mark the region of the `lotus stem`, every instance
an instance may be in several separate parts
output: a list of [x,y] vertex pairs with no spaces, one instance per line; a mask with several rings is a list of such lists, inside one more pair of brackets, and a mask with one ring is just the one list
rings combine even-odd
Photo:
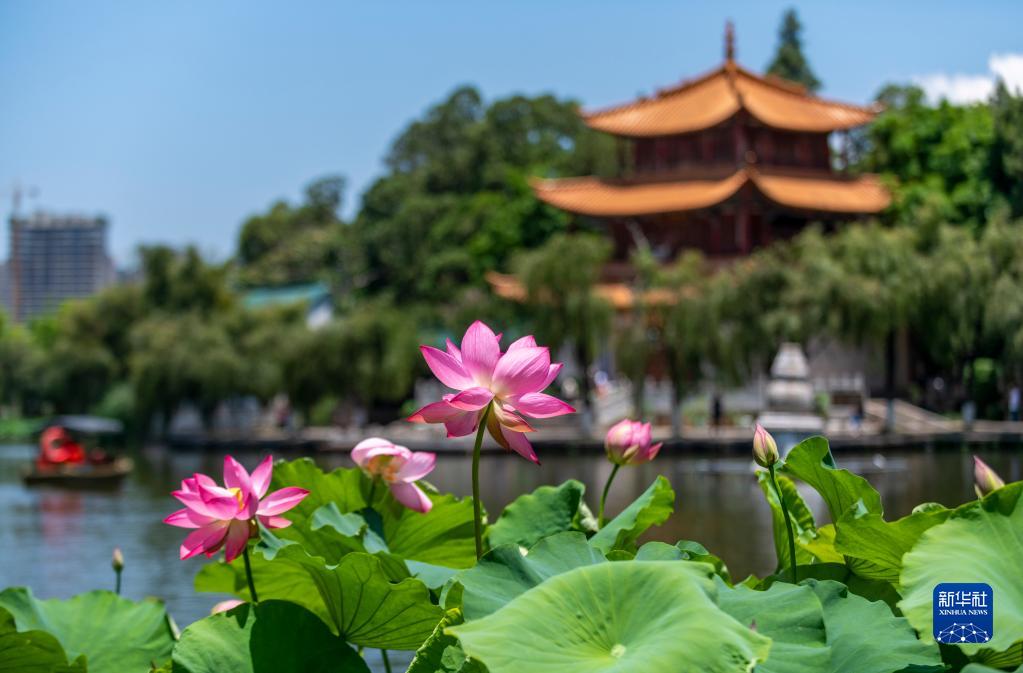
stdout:
[[386,673],[392,673],[392,669],[386,649],[381,649],[381,655],[384,666]]
[[115,594],[120,595],[121,591],[121,587],[122,581],[121,583],[122,570],[115,570]]
[[605,506],[610,487],[621,465],[616,463],[613,468],[605,484],[599,505],[598,520],[598,528],[602,528],[605,524]]
[[244,564],[248,586],[250,593],[251,600],[254,604],[259,602],[253,578],[249,554],[249,547],[247,543],[243,551]]
[[791,571],[791,580],[793,584],[798,584],[797,569],[797,562],[795,548],[795,539],[789,511],[783,494],[778,484],[775,465],[771,464],[768,468],[773,487],[778,497],[786,527],[790,557]]
[[491,403],[486,406],[481,415],[474,446],[472,465],[472,486],[474,517],[474,528],[476,555],[478,561],[483,556],[482,530],[482,517],[479,478],[479,467],[482,442],[488,418],[491,411]]

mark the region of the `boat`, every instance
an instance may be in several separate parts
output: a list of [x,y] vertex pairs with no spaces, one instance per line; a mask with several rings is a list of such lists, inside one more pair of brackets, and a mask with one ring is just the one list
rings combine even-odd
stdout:
[[113,456],[96,447],[92,440],[99,435],[120,433],[123,428],[118,421],[96,417],[80,416],[65,416],[55,418],[40,434],[39,443],[40,451],[38,456],[22,475],[25,485],[48,485],[72,488],[117,488],[134,467],[132,459]]
[[22,474],[23,481],[27,486],[48,485],[64,487],[88,489],[110,489],[119,487],[127,475],[132,471],[134,464],[130,458],[118,457],[109,462],[98,464],[53,465],[44,467],[34,465]]

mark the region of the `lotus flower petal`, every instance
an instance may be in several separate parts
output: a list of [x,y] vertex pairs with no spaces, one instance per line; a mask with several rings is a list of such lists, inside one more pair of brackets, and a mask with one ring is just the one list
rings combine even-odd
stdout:
[[251,474],[250,480],[252,491],[257,499],[261,499],[266,493],[272,478],[273,460],[272,456],[268,455],[264,459]]
[[573,413],[575,409],[563,401],[550,395],[542,393],[528,393],[518,396],[510,396],[508,400],[515,410],[529,416],[536,418],[548,418]]
[[436,462],[436,454],[432,452],[420,451],[412,453],[411,457],[396,471],[396,479],[407,482],[412,482],[423,478],[430,473],[434,469]]
[[462,391],[452,397],[447,403],[451,406],[464,411],[477,411],[488,405],[495,395],[489,390],[481,387],[473,387]]
[[501,357],[499,339],[489,327],[480,321],[475,321],[467,330],[462,340],[461,347],[462,364],[475,381],[476,385],[489,386],[499,359]]
[[390,485],[390,490],[395,499],[403,505],[417,512],[426,513],[432,508],[432,502],[420,488],[416,484],[412,483],[397,482]]
[[308,490],[297,487],[287,487],[278,490],[265,497],[260,503],[257,514],[264,516],[278,515],[291,509],[297,505],[309,494]]
[[476,432],[478,425],[481,412],[458,411],[460,413],[443,422],[449,438],[465,436]]
[[527,335],[513,342],[507,349],[506,353],[511,352],[520,348],[533,348],[537,347],[535,337],[531,335]]
[[548,376],[551,363],[549,349],[542,347],[523,347],[502,355],[495,369],[493,379],[493,389],[503,395],[515,395],[541,391]]
[[219,520],[197,529],[187,535],[180,548],[180,556],[182,560],[191,558],[201,553],[208,553],[210,549],[219,549],[230,525],[230,521]]
[[545,378],[542,387],[538,390],[543,390],[550,386],[554,381],[562,369],[563,367],[563,363],[552,363]]
[[421,346],[420,349],[428,366],[433,374],[445,385],[456,390],[461,390],[474,385],[473,378],[460,361],[448,353],[429,346]]
[[236,520],[230,524],[225,540],[224,548],[225,550],[225,560],[229,563],[239,556],[247,544],[250,534],[249,526],[247,522]]

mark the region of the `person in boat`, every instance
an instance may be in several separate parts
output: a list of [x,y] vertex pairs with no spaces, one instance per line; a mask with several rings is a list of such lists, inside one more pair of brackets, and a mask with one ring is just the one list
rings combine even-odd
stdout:
[[36,461],[38,468],[43,469],[66,465],[83,465],[86,461],[86,452],[81,444],[73,440],[69,433],[63,428],[59,426],[52,426],[43,431],[40,437],[40,453]]

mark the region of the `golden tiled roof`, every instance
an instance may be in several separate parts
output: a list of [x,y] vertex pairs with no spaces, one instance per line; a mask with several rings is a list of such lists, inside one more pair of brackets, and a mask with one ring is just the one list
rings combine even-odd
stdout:
[[878,109],[825,100],[812,95],[799,85],[778,78],[760,76],[731,61],[727,61],[722,66],[707,74],[674,87],[658,91],[655,97],[641,99],[627,104],[585,114],[584,119],[592,128],[619,136],[642,137],[670,135],[696,131],[714,126],[728,119],[743,109],[763,124],[782,130],[809,132],[828,132],[856,127],[870,122],[877,113]]
[[[525,302],[527,295],[526,290],[517,276],[490,271],[484,276],[497,296],[516,302]],[[625,310],[631,308],[635,302],[635,292],[630,286],[624,283],[605,282],[597,284],[594,289],[595,293],[606,301],[617,310]],[[644,292],[642,296],[647,305],[670,305],[676,301],[676,296],[672,291],[665,288],[653,288]]]
[[890,194],[876,176],[866,175],[853,178],[812,171],[787,171],[759,169],[748,167],[722,178],[645,182],[610,181],[590,177],[532,181],[533,190],[539,199],[555,207],[573,213],[597,217],[618,217],[651,215],[703,209],[723,202],[738,192],[743,186],[750,184],[768,199],[780,205],[795,209],[833,213],[868,214],[883,211],[890,203]]

